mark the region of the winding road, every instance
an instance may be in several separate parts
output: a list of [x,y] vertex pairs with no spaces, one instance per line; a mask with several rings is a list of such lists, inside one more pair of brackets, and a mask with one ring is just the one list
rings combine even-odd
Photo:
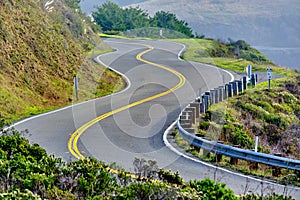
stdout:
[[33,143],[37,143],[51,153],[68,161],[91,156],[108,164],[113,162],[129,171],[133,171],[133,161],[135,157],[156,160],[159,167],[176,171],[186,180],[209,178],[225,183],[238,194],[243,194],[247,192],[253,192],[265,194],[275,192],[282,193],[286,191],[289,195],[300,198],[300,190],[296,188],[288,188],[268,182],[244,176],[218,168],[209,165],[188,157],[169,145],[163,140],[165,132],[177,118],[183,108],[197,97],[200,89],[204,91],[217,87],[239,76],[213,66],[180,60],[179,55],[185,49],[182,44],[163,41],[148,41],[108,39],[104,41],[117,51],[96,57],[98,62],[122,74],[127,81],[127,87],[119,93],[74,105],[58,110],[29,118],[19,122],[14,125],[18,130],[28,129],[30,133],[29,140]]

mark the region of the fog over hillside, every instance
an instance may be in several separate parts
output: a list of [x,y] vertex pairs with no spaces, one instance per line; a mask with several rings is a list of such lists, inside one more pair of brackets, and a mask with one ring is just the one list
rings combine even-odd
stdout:
[[[120,0],[115,0],[114,2],[122,6],[130,6],[134,7],[139,6],[151,15],[160,10],[169,11],[176,14],[179,18],[187,21],[194,31],[207,37],[218,38],[224,40],[231,38],[236,40],[243,39],[259,49],[278,64],[300,69],[300,34],[300,0],[209,0],[145,0],[128,0],[124,1]],[[101,5],[105,0],[84,0],[81,4],[84,11],[88,13],[92,10],[87,7],[96,4]]]

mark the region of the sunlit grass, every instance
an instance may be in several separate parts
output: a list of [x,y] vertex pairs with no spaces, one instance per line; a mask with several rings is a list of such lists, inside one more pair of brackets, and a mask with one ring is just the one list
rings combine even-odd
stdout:
[[214,43],[215,41],[207,39],[198,39],[193,38],[189,39],[173,39],[169,41],[179,42],[187,46],[186,50],[181,57],[185,60],[209,64],[217,66],[222,68],[239,72],[245,72],[247,66],[250,65],[253,67],[253,71],[266,71],[267,67],[271,66],[273,73],[285,75],[291,75],[295,72],[293,70],[286,68],[279,67],[275,65],[271,64],[264,64],[256,63],[242,59],[238,59],[225,57],[210,57],[207,50],[208,50],[214,47]]

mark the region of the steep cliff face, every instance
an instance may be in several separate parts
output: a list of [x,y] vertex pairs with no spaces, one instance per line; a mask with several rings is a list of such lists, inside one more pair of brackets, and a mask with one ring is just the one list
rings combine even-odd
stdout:
[[[85,59],[85,54],[95,46],[89,41],[99,44],[102,42],[93,32],[89,25],[78,10],[67,5],[64,0],[45,1],[35,0],[20,1],[18,0],[10,0],[0,2],[0,111],[0,115],[7,119],[14,119],[43,111],[49,109],[71,103],[73,99],[73,78],[84,65],[87,69],[90,64]],[[96,72],[86,72],[91,74]]]

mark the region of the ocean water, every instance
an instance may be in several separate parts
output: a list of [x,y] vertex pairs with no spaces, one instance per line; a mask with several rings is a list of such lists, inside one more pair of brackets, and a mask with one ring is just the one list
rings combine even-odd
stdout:
[[269,58],[276,64],[283,67],[286,67],[298,70],[300,73],[300,47],[271,47],[255,46],[255,48],[262,52],[264,54]]

